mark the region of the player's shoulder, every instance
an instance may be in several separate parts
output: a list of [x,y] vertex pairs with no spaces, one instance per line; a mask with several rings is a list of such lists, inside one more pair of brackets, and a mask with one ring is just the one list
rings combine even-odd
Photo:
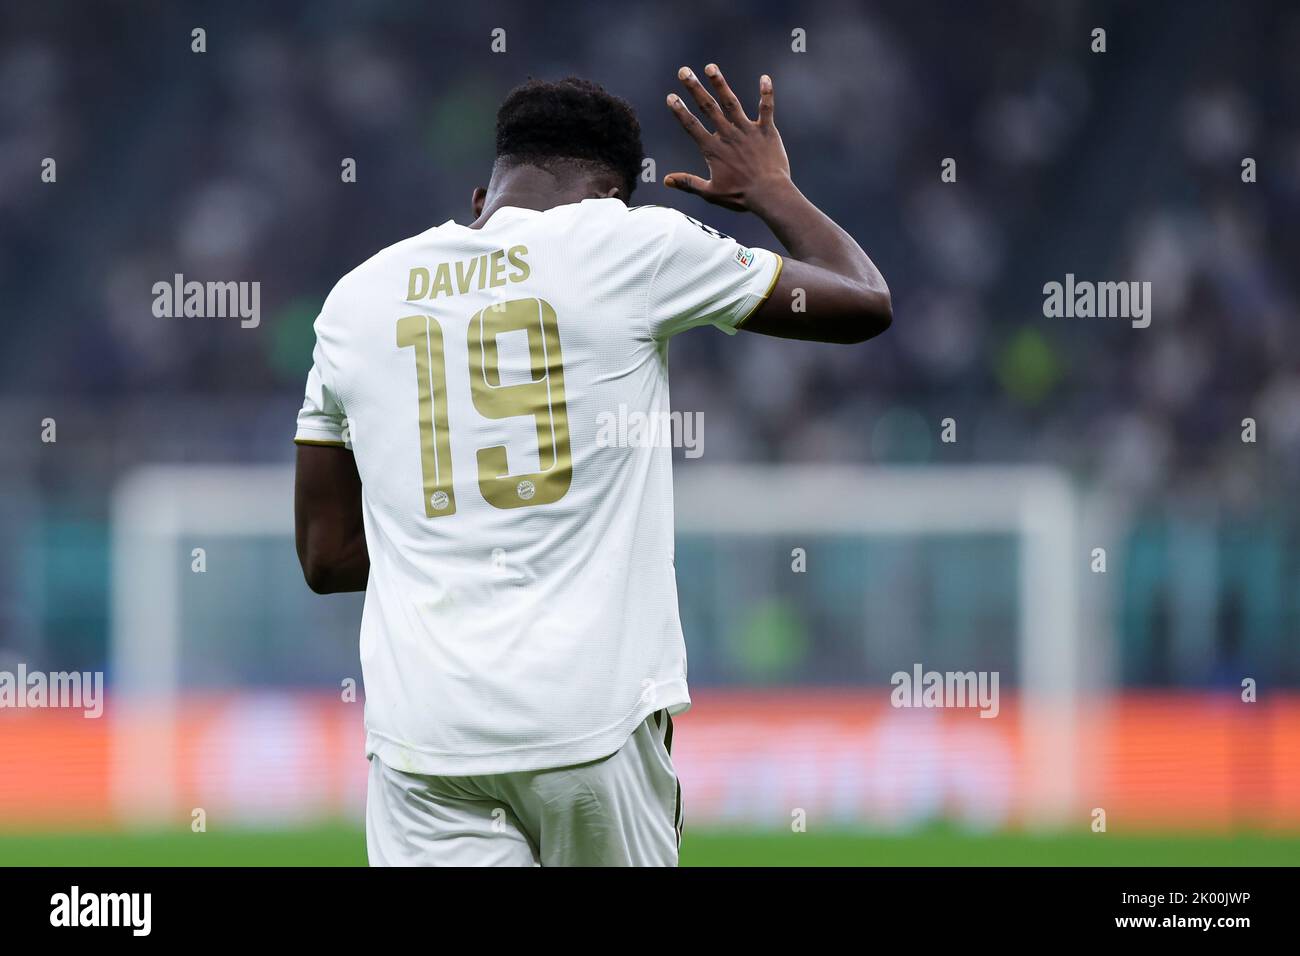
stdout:
[[596,228],[625,233],[632,231],[671,231],[678,213],[667,207],[648,205],[628,206],[620,198],[587,198],[575,203],[554,207],[546,212],[545,216],[553,216],[557,225],[567,228],[577,228],[586,231]]
[[710,232],[717,232],[696,219],[672,207],[654,204],[629,205],[616,198],[591,198],[568,206],[556,207],[555,212],[565,211],[569,214],[590,220],[595,219],[605,221],[619,228],[643,229],[665,232],[671,232],[684,224]]
[[398,241],[381,249],[359,264],[341,278],[338,285],[360,283],[378,273],[384,273],[398,263],[406,259],[419,248],[439,244],[444,244],[454,241],[453,231],[465,229],[449,219],[449,221]]
[[630,264],[660,253],[681,236],[681,230],[698,228],[700,224],[675,209],[656,205],[627,205],[620,198],[586,198],[579,202],[553,207],[538,215],[534,222],[536,228],[576,256],[585,258],[613,255]]
[[662,256],[672,249],[695,245],[710,238],[726,241],[731,238],[676,208],[654,204],[628,206],[616,199],[585,200],[581,205],[592,209],[588,219],[600,222],[600,228],[595,230],[605,248],[620,250],[620,254],[640,254],[655,257]]
[[709,236],[721,239],[731,239],[728,235],[681,211],[671,207],[651,204],[627,207],[630,221],[641,223],[647,228],[655,229],[670,235],[683,228],[700,231]]
[[395,269],[399,271],[418,249],[436,244],[446,244],[455,241],[451,231],[465,228],[450,221],[402,239],[379,250],[351,269],[336,281],[326,300],[326,304],[369,294],[376,281],[387,281]]

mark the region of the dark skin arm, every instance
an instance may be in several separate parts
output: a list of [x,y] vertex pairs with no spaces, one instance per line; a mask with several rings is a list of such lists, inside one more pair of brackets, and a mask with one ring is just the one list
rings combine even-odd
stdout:
[[[709,179],[675,171],[664,178],[665,186],[692,193],[724,208],[751,212],[762,218],[789,253],[774,290],[743,325],[742,329],[780,337],[847,344],[864,341],[885,331],[892,322],[892,306],[887,283],[870,258],[849,235],[808,200],[792,182],[788,159],[774,121],[774,92],[770,76],[761,76],[758,120],[750,120],[716,65],[704,68],[716,100],[689,68],[683,67],[678,75],[714,132],[710,132],[675,93],[668,97],[668,105],[700,149],[709,168]],[[796,289],[803,289],[805,312],[792,309]]]
[[321,446],[298,444],[295,487],[295,516],[296,548],[306,581],[312,590],[320,594],[366,590],[370,566],[363,525],[360,480],[353,453],[345,447]]

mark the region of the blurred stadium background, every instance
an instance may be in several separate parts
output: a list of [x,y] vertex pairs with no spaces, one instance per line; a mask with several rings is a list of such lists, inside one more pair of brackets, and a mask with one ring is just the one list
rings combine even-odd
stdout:
[[[1300,204],[1300,11],[1285,3],[1024,3],[722,4],[634,8],[478,3],[450,14],[430,4],[323,2],[187,12],[159,4],[5,4],[0,20],[0,670],[106,671],[106,713],[0,709],[0,863],[363,863],[361,703],[343,700],[342,681],[360,679],[356,642],[360,596],[314,597],[302,582],[290,542],[290,438],[311,351],[313,315],[336,278],[385,245],[467,211],[471,187],[487,180],[495,106],[525,76],[587,75],[634,102],[658,173],[696,166],[691,146],[661,106],[679,65],[719,61],[732,79],[773,73],[780,123],[800,187],[863,242],[892,284],[897,322],[883,339],[852,349],[696,332],[673,343],[673,407],[705,415],[703,458],[678,461],[678,577],[696,707],[680,720],[676,749],[686,797],[685,863],[1294,863],[1300,861],[1300,346],[1297,215]],[[920,662],[927,670],[998,670],[1003,692],[999,716],[890,708],[890,675]],[[1064,277],[1152,281],[1155,317],[1147,330],[1114,320],[1044,319],[1041,286]],[[154,318],[151,286],[173,277],[261,281],[263,321]],[[670,203],[754,245],[774,242],[761,225],[665,192],[643,183],[635,200]],[[958,183],[939,182],[941,158],[958,159]],[[57,184],[39,181],[42,158],[57,158]],[[1108,30],[1108,52],[1088,51],[1095,26]],[[956,419],[958,442],[939,442],[940,420]],[[207,53],[190,52],[192,28],[207,30]],[[357,183],[339,181],[344,157],[357,160]],[[1259,162],[1259,182],[1241,182],[1246,156]],[[790,51],[793,28],[807,30],[807,53]],[[1245,417],[1258,420],[1258,443],[1241,441]],[[1095,547],[1107,549],[1106,573],[1089,570]],[[1241,702],[1244,678],[1258,682],[1257,703]],[[506,53],[489,51],[496,27],[506,29]],[[1091,832],[1094,808],[1106,810],[1107,833]],[[207,833],[191,833],[193,809],[205,810]],[[40,441],[45,418],[57,421],[57,442]],[[206,571],[191,572],[193,548],[205,549]]]

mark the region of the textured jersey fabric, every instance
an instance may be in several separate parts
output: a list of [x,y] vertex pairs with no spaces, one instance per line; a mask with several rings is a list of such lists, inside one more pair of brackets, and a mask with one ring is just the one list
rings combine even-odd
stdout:
[[328,297],[315,325],[316,345],[295,440],[349,446],[361,476],[365,533],[371,564],[361,629],[368,752],[398,771],[452,776],[553,768],[600,758],[617,750],[649,713],[690,706],[674,576],[671,451],[663,431],[611,426],[612,421],[664,421],[669,409],[667,338],[704,323],[732,333],[773,288],[782,262],[775,253],[746,247],[674,210],[599,199],[538,211],[504,206],[479,230],[449,222],[385,249],[343,278]]

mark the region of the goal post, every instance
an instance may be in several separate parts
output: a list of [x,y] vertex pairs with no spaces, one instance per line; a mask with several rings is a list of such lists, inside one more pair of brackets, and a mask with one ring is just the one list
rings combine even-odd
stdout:
[[1078,580],[1081,563],[1077,539],[1079,502],[1065,473],[1047,466],[726,466],[680,470],[674,487],[678,533],[757,534],[858,534],[862,536],[1008,534],[1020,544],[1016,651],[1021,677],[1018,692],[1021,732],[1026,754],[1029,824],[1048,827],[1062,825],[1075,806],[1082,756],[1079,735],[1079,711],[1083,666]]
[[293,540],[293,468],[285,465],[162,465],[141,467],[125,476],[115,489],[111,505],[111,558],[110,659],[115,709],[111,790],[117,817],[125,823],[151,824],[175,811],[176,709],[181,691],[179,662],[182,643],[182,581],[191,564],[178,550],[182,540],[261,536]]
[[[1016,660],[1020,676],[1017,697],[1030,824],[1059,827],[1078,804],[1080,764],[1079,708],[1084,668],[1079,582],[1086,565],[1078,537],[1080,502],[1064,472],[1047,466],[942,466],[687,465],[676,468],[675,503],[677,536],[852,535],[860,537],[1006,535],[1018,543]],[[293,468],[286,465],[170,465],[143,467],[122,478],[112,500],[111,669],[116,707],[129,719],[116,721],[112,790],[119,820],[143,822],[175,810],[172,719],[183,691],[180,662],[185,631],[183,591],[189,567],[185,543],[249,537],[276,539],[292,554],[293,518]]]

